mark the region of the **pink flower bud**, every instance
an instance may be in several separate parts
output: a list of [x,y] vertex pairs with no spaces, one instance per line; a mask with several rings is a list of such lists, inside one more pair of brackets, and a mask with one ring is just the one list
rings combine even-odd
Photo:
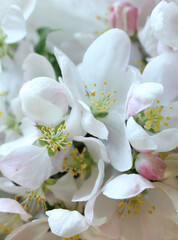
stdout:
[[137,23],[138,13],[138,9],[129,3],[127,2],[122,2],[114,5],[110,8],[109,21],[109,22],[113,28],[118,28],[123,30],[130,36],[134,35],[136,33],[137,29]]
[[141,154],[143,153],[139,154],[137,158],[135,163],[135,167],[138,173],[144,177],[150,180],[160,180],[163,178],[165,170],[166,170],[166,165],[164,161],[162,159],[155,155],[149,154]]

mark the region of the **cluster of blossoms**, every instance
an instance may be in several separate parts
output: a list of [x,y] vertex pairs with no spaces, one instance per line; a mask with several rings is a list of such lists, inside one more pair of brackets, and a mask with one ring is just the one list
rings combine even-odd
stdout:
[[178,0],[57,0],[0,0],[0,168],[0,240],[7,240],[153,240],[178,240],[178,66]]

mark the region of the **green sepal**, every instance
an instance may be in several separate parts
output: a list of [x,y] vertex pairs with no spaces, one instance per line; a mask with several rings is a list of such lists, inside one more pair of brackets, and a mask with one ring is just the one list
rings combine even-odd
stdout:
[[107,116],[108,114],[108,112],[97,112],[92,114],[95,116],[93,117],[98,118],[103,118]]
[[54,153],[49,147],[48,151],[48,155],[51,157],[53,157],[56,153],[57,149]]
[[40,145],[41,146],[45,146],[49,144],[47,142],[42,140],[38,140]]
[[55,134],[56,134],[58,129],[60,126],[65,124],[65,121],[62,121],[62,122],[57,125],[56,125],[54,129],[55,129]]

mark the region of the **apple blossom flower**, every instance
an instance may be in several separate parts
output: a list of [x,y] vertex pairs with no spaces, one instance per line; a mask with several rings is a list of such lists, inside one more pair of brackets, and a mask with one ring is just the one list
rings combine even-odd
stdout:
[[[177,125],[177,100],[178,96],[177,91],[177,81],[175,73],[177,71],[176,60],[178,56],[176,53],[166,53],[168,54],[163,54],[155,58],[150,62],[147,65],[143,73],[141,80],[145,84],[151,81],[162,84],[164,88],[164,94],[162,94],[155,99],[152,104],[139,112],[132,117],[128,119],[127,123],[128,137],[130,142],[135,149],[141,152],[147,152],[151,151],[162,152],[166,152],[172,150],[177,147],[178,130]],[[133,100],[132,105],[138,106],[137,100]],[[170,65],[171,66],[167,65],[167,61],[168,57]]]
[[[137,75],[133,68],[127,68],[130,44],[129,40],[125,33],[118,29],[114,29],[105,33],[96,40],[89,48],[85,54],[84,59],[80,67],[79,73],[76,68],[70,60],[59,50],[55,48],[55,53],[61,69],[63,77],[63,81],[73,93],[75,97],[81,105],[82,111],[82,116],[81,123],[84,130],[89,133],[101,139],[109,139],[104,142],[107,149],[113,149],[107,152],[110,154],[111,163],[115,168],[122,171],[130,168],[132,163],[131,154],[125,131],[125,109],[128,91],[133,82],[137,79]],[[118,156],[126,161],[119,161]],[[108,40],[111,44],[108,45]]]
[[[151,234],[152,239],[170,239],[175,237],[177,233],[176,220],[176,207],[173,203],[170,197],[171,193],[171,189],[167,186],[165,187],[170,190],[169,192],[169,197],[164,190],[164,184],[159,182],[159,186],[154,188],[153,184],[139,175],[135,174],[123,174],[109,181],[92,199],[87,202],[85,210],[85,216],[89,224],[96,226],[100,226],[103,232],[104,232],[112,238],[117,240],[121,235],[126,239],[146,239]],[[172,197],[174,195],[176,191],[172,191]],[[145,226],[147,226],[152,230],[150,231]],[[161,228],[161,232],[156,230]]]
[[[35,5],[35,0],[29,0],[31,1],[27,1],[26,6],[24,6],[24,1],[22,1],[22,10],[19,5],[11,4],[10,6],[8,1],[4,6],[1,8],[5,10],[4,15],[1,11],[0,18],[1,23],[0,30],[0,41],[1,45],[0,50],[0,58],[3,58],[7,53],[8,55],[8,44],[15,43],[21,40],[25,37],[26,33],[26,21],[29,17],[33,10]],[[5,7],[9,4],[8,8]],[[1,5],[4,5],[4,4],[1,3]]]

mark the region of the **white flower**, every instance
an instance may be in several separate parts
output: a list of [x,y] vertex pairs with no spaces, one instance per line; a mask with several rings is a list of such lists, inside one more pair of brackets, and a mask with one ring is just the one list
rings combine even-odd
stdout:
[[[176,75],[177,70],[177,66],[176,64],[178,57],[177,53],[166,53],[168,54],[163,54],[155,58],[150,62],[149,62],[144,71],[141,80],[144,84],[149,83],[152,81],[156,83],[161,83],[164,88],[164,93],[157,95],[155,100],[150,107],[145,105],[147,108],[141,111],[133,117],[129,118],[127,123],[128,137],[132,145],[136,150],[143,151],[149,151],[166,152],[172,150],[177,147],[178,137],[178,127],[177,123],[178,115],[177,116],[178,96],[177,87],[178,87]],[[135,105],[140,105],[135,102]],[[169,59],[169,64],[167,60],[167,59]]]
[[130,43],[128,36],[123,31],[116,29],[106,32],[101,36],[90,46],[85,54],[84,59],[80,67],[79,73],[76,68],[70,60],[59,50],[55,49],[55,53],[61,69],[63,77],[63,81],[73,93],[76,99],[78,99],[82,108],[82,116],[81,123],[84,130],[89,133],[101,139],[109,139],[104,142],[107,149],[112,166],[119,170],[123,171],[129,169],[132,164],[131,154],[125,131],[125,116],[127,96],[131,85],[137,79],[137,74],[134,69],[128,66]]
[[126,239],[131,239],[135,240],[140,239],[146,239],[151,236],[152,239],[174,239],[177,235],[178,228],[176,224],[177,207],[176,206],[176,197],[178,196],[178,192],[167,185],[166,187],[163,183],[155,184],[156,188],[155,189],[153,184],[139,175],[135,174],[131,174],[129,175],[123,174],[108,182],[98,194],[86,203],[85,216],[89,224],[96,226],[101,226],[102,231],[108,234],[111,238],[118,239],[121,235]]

